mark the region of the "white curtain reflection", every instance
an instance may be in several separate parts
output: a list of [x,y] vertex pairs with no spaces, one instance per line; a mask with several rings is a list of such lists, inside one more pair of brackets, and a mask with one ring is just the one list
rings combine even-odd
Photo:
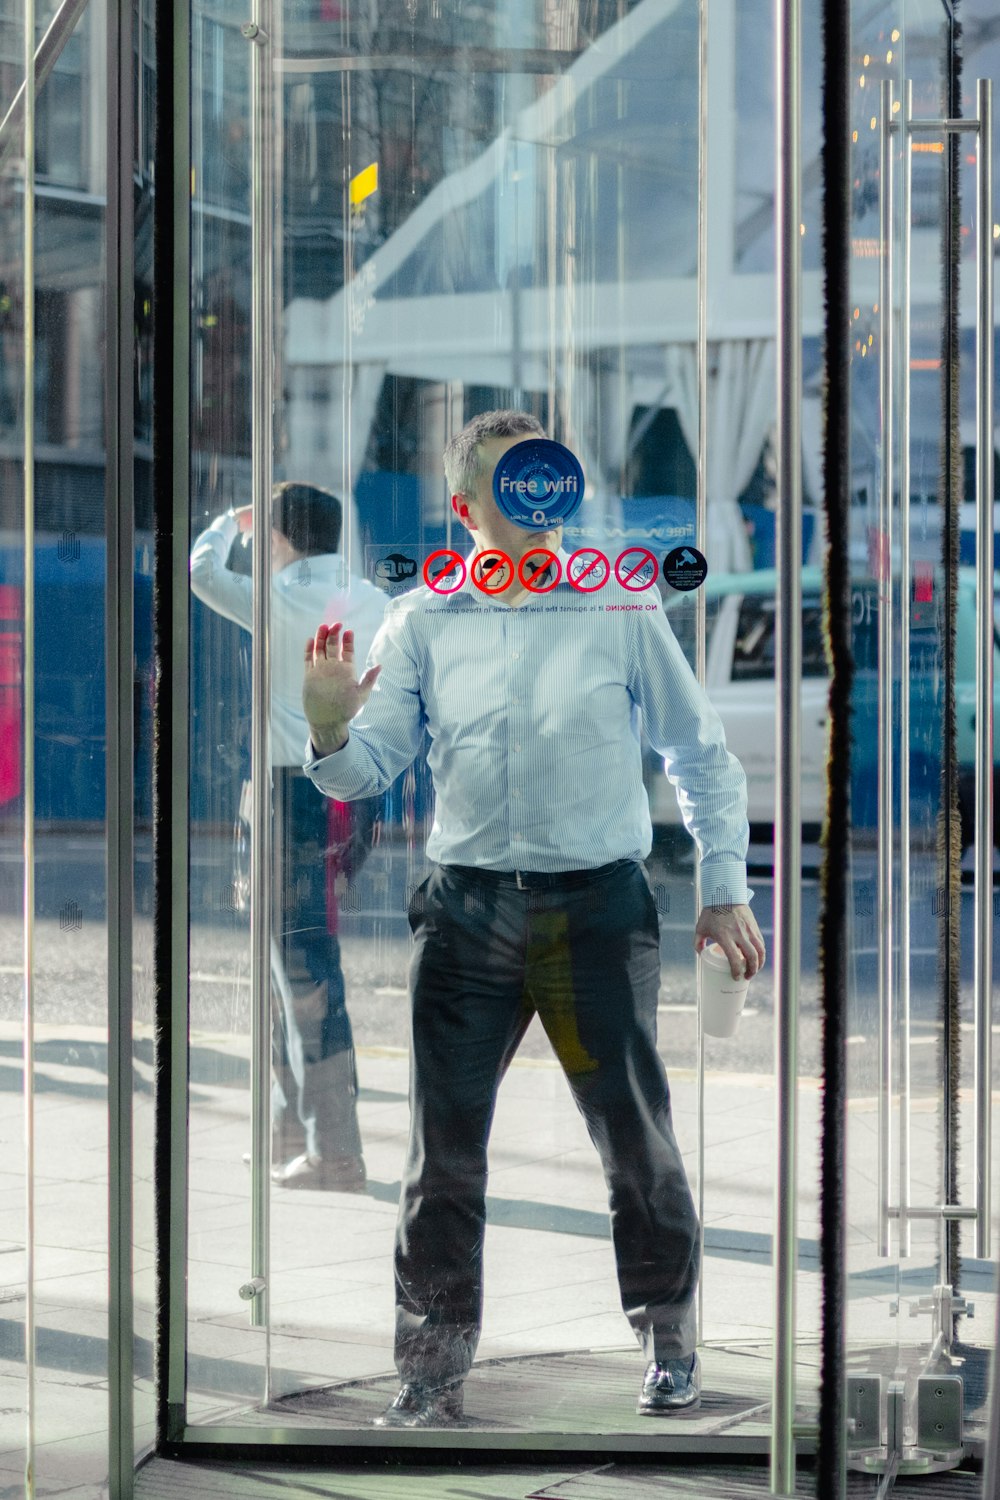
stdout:
[[[708,398],[708,461],[707,484],[708,510],[706,556],[713,571],[747,571],[753,566],[749,537],[737,501],[754,472],[775,416],[775,344],[770,338],[716,341],[709,345]],[[696,456],[698,435],[696,345],[684,343],[667,349],[667,368],[673,382],[665,405],[674,405],[688,448]]]

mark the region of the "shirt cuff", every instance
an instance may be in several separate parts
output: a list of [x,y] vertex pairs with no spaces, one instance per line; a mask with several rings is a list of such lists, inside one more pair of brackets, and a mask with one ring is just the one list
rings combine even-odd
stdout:
[[326,755],[319,755],[311,739],[307,740],[303,770],[320,792],[340,800],[348,800],[365,795],[370,773],[363,751],[358,741],[349,735],[346,744],[336,751]]
[[730,860],[708,860],[701,863],[701,887],[703,907],[728,907],[740,904],[750,904],[754,893],[748,889],[746,864],[742,861]]
[[232,511],[227,511],[216,517],[207,529],[211,532],[220,534],[228,545],[231,545],[238,535],[240,530],[239,524]]

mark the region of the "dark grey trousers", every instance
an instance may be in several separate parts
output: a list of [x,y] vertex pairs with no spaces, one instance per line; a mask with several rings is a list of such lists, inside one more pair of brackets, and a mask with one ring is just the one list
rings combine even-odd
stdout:
[[416,939],[412,960],[411,1126],[396,1238],[397,1363],[402,1380],[438,1384],[462,1377],[472,1364],[480,1332],[488,1140],[499,1083],[535,1011],[546,1030],[603,1163],[622,1306],[649,1360],[689,1355],[695,1347],[694,1295],[699,1271],[697,1216],[672,1126],[668,1082],[655,1043],[660,966],[658,917],[644,867],[625,860],[603,876],[570,890],[518,890],[513,876],[499,885],[458,867],[439,866],[414,894],[408,916]]

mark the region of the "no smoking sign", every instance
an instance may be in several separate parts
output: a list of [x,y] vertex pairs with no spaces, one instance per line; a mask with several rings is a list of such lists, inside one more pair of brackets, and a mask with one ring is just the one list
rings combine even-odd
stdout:
[[615,576],[620,585],[632,592],[638,592],[648,589],[656,581],[658,570],[657,557],[645,546],[636,546],[622,551],[617,557],[614,568]]

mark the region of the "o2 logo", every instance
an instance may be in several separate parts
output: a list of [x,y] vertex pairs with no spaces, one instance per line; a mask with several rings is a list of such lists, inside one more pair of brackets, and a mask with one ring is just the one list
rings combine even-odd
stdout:
[[582,468],[574,454],[561,444],[549,439],[531,438],[513,446],[500,459],[493,474],[493,494],[500,511],[516,525],[532,530],[550,530],[564,524],[575,514],[583,500],[584,480]]

